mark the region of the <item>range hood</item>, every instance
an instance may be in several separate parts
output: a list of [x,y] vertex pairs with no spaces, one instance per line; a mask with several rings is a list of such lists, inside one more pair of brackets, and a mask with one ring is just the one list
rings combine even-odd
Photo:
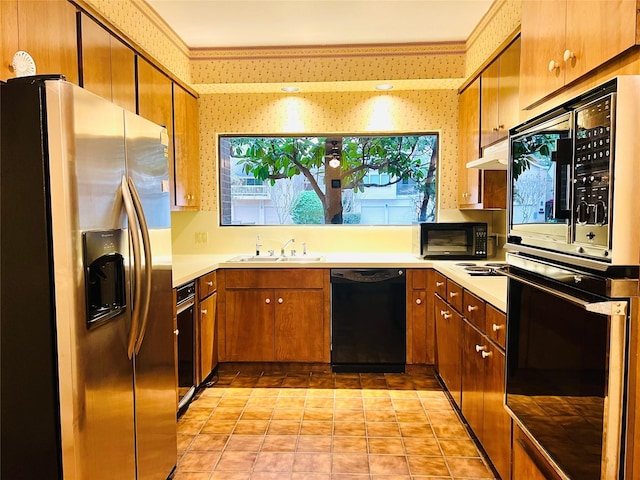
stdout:
[[482,157],[476,160],[471,161],[466,164],[466,168],[474,168],[486,170],[506,170],[508,161],[509,145],[508,139],[505,139],[497,143],[484,148]]

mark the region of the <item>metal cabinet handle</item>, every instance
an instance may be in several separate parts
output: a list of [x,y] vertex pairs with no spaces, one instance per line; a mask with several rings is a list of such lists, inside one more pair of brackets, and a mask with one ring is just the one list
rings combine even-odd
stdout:
[[271,302],[270,298],[266,298],[265,301],[266,304],[270,304]]
[[443,282],[436,281],[436,287],[439,287],[444,286],[445,283]]
[[458,294],[458,292],[451,292],[450,291],[449,296],[452,298],[456,297]]
[[415,300],[415,303],[418,305],[420,305],[422,302],[423,301],[419,298]]
[[483,352],[487,350],[487,346],[483,345],[480,345],[476,344],[475,347],[476,352]]
[[483,351],[482,350],[481,355],[483,359],[489,357],[491,354],[491,352]]
[[474,305],[469,304],[467,307],[468,312],[472,312],[478,310],[479,307]]
[[501,329],[504,328],[504,325],[500,324],[497,324],[493,323],[492,326],[492,331],[496,332]]
[[279,304],[282,304],[284,302],[283,298],[279,297],[281,298],[277,298],[279,299],[277,300]]

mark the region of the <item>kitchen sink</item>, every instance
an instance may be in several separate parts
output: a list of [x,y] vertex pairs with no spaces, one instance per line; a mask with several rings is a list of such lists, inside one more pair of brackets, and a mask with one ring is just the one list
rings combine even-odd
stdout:
[[226,263],[236,263],[240,262],[253,263],[251,262],[260,263],[273,263],[280,262],[299,263],[316,262],[324,260],[323,256],[310,255],[294,256],[285,257],[281,256],[255,255],[243,255],[234,257],[226,261]]

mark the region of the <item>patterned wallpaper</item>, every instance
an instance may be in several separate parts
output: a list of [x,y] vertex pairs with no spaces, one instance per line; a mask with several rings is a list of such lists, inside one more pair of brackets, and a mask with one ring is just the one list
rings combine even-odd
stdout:
[[464,76],[464,44],[457,44],[387,46],[260,49],[195,50],[192,52],[191,73],[193,84],[246,83],[315,82],[356,81],[410,79],[460,78]]
[[490,9],[469,37],[466,44],[467,51],[466,60],[465,78],[471,76],[494,52],[507,37],[520,25],[521,19],[521,10],[522,0],[495,0]]
[[102,15],[124,34],[136,43],[158,62],[180,79],[190,83],[189,51],[186,45],[166,24],[144,0],[79,0],[79,5],[85,4]]
[[275,134],[286,133],[369,133],[416,132],[437,131],[441,134],[440,187],[440,208],[455,208],[456,194],[458,99],[456,90],[422,90],[387,93],[367,92],[345,92],[294,94],[220,94],[202,95],[199,100],[201,142],[200,147],[202,188],[201,209],[213,211],[217,210],[217,133]]

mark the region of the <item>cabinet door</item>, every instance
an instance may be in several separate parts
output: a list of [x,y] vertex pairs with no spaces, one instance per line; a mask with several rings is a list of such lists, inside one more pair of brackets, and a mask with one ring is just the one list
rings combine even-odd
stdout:
[[73,83],[78,83],[78,66],[76,22],[76,7],[71,3],[65,0],[2,0],[0,4],[2,23],[2,52],[3,52],[1,77],[5,79],[14,77],[16,73],[9,71],[6,65],[10,65],[14,53],[18,50],[23,50],[29,53],[35,61],[37,74],[64,74],[67,80]]
[[561,54],[564,58],[568,58],[565,65],[565,83],[569,83],[634,45],[636,41],[636,0],[567,0],[567,23],[565,50]]
[[476,169],[468,169],[465,164],[480,157],[480,79],[476,79],[460,94],[459,101],[459,149],[458,172],[458,208],[479,208],[480,198],[480,171]]
[[283,289],[275,291],[275,360],[280,361],[313,362],[322,362],[324,358],[324,310],[323,306],[324,298],[322,290],[294,289]]
[[505,348],[506,340],[506,315],[487,303],[486,310],[486,325],[485,330],[490,338],[503,348]]
[[462,375],[461,391],[462,413],[480,441],[484,443],[483,415],[484,405],[485,366],[486,364],[483,354],[486,356],[489,348],[488,343],[481,333],[476,330],[467,322],[463,320]]
[[461,346],[460,342],[461,332],[461,325],[462,319],[452,308],[439,297],[435,295],[435,300],[434,305],[436,310],[435,314],[436,328],[436,366],[439,374],[453,398],[459,407],[461,404]]
[[495,142],[499,137],[500,125],[499,114],[499,96],[500,74],[500,56],[481,73],[481,146],[483,147]]
[[197,99],[179,86],[174,84],[174,133],[175,149],[174,172],[174,203],[176,207],[191,207],[195,209],[199,207],[200,188],[199,165],[199,123]]
[[114,36],[111,36],[110,40],[111,60],[111,83],[112,101],[118,105],[132,112],[136,112],[136,97],[135,54],[136,53]]
[[486,342],[488,348],[484,360],[485,381],[484,388],[484,409],[483,430],[485,434],[482,439],[482,444],[500,475],[504,479],[510,479],[511,461],[511,432],[512,424],[511,419],[504,407],[505,383],[505,355],[496,347]]
[[173,121],[172,83],[170,79],[141,57],[138,57],[137,61],[138,67],[138,114],[158,124],[166,127],[170,138],[169,152],[170,156],[170,164],[173,164],[173,130],[172,132]]
[[109,32],[82,12],[80,15],[81,47],[81,57],[82,87],[110,101],[112,100],[111,77],[111,36]]
[[274,290],[248,289],[246,290],[226,290],[226,316],[225,321],[226,329],[225,345],[227,361],[274,361],[275,357],[274,314]]
[[[565,49],[565,35],[566,1],[529,0],[522,2],[521,42],[520,81],[520,108],[526,108],[564,85],[565,67],[562,56]],[[549,71],[549,65],[553,61],[559,66]]]
[[508,137],[509,129],[517,125],[520,121],[520,105],[519,101],[520,69],[521,41],[519,36],[515,41],[508,46],[500,55],[500,67],[498,91],[498,103],[499,117],[497,127],[498,128],[496,141]]
[[213,370],[217,364],[217,353],[215,332],[216,330],[216,306],[217,294],[213,293],[200,303],[199,345],[199,365],[200,377],[197,383],[200,383],[206,379]]
[[419,364],[427,364],[427,293],[426,289],[422,290],[408,290],[409,300],[407,306],[407,310],[411,327],[411,358],[407,359],[408,363]]

